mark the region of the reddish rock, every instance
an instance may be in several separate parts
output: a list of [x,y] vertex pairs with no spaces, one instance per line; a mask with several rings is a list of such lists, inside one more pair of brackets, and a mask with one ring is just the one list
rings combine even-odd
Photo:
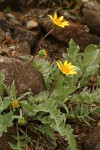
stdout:
[[[92,43],[93,44],[99,44],[100,42],[100,37],[98,37],[94,35],[88,33],[83,29],[79,26],[77,25],[71,24],[71,25],[64,28],[59,28],[54,30],[51,34],[51,36],[55,39],[60,43],[65,44],[63,45],[68,46],[68,44],[71,38],[76,42],[76,44],[80,46],[81,50],[85,50],[83,49],[88,45]],[[49,19],[44,19],[44,22],[43,20],[42,25],[43,27],[46,31],[47,33],[51,28],[51,23],[47,20]]]
[[84,144],[85,146],[85,150],[100,150],[100,129],[98,128],[94,129],[92,131],[88,136]]
[[[23,74],[22,70],[25,65],[26,64],[21,61],[17,59],[13,58],[11,58],[0,56],[0,67],[1,73],[3,73],[5,77],[5,83],[6,85],[10,85],[14,82],[13,81],[15,82],[15,86],[17,86],[19,77],[22,72],[22,76],[19,86],[17,93],[18,91],[18,95],[27,91],[28,91],[29,87],[32,90],[33,94],[37,94],[41,91],[45,90],[45,86],[44,81],[42,76],[35,68],[31,67],[30,67],[25,75]],[[26,69],[25,67],[24,69]]]
[[5,134],[4,132],[1,138],[0,136],[0,150],[11,150],[10,144],[8,142],[15,144],[16,144],[16,142],[12,136],[15,135],[16,135],[16,128],[17,127],[13,126],[9,128],[7,128],[7,132]]

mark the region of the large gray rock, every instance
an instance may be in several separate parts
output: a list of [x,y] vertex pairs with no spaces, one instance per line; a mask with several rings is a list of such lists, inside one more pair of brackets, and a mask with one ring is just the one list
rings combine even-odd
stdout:
[[100,36],[100,2],[94,1],[90,1],[86,3],[85,3],[83,7],[82,13],[83,15],[82,19],[83,23],[87,25],[89,28],[91,33],[92,33],[96,34]]
[[[3,75],[4,73],[5,80],[6,81],[4,81],[6,85],[10,85],[14,82],[13,81],[15,82],[15,86],[17,86],[19,77],[20,77],[20,74],[22,74],[22,77],[20,81],[19,87],[17,93],[18,91],[18,95],[23,93],[27,91],[30,87],[31,89],[33,93],[33,94],[37,94],[42,91],[45,90],[45,86],[44,81],[42,76],[36,69],[32,67],[28,68],[28,70],[26,74],[22,72],[24,65],[25,67],[25,63],[17,59],[13,58],[11,58],[0,56],[0,71]],[[24,68],[25,70],[26,68],[26,67]]]

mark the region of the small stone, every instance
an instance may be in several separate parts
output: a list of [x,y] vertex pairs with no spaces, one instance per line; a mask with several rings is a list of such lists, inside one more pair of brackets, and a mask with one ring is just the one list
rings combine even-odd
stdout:
[[34,21],[35,20],[31,20],[27,22],[27,29],[32,29],[38,27],[38,22]]

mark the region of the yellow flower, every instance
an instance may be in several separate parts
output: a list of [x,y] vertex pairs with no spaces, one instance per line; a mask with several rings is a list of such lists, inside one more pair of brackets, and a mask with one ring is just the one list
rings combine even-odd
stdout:
[[10,104],[12,104],[12,108],[18,108],[19,107],[19,103],[18,100],[15,99],[11,101],[13,102]]
[[38,52],[38,54],[40,57],[45,56],[46,58],[47,54],[47,53],[45,49],[41,50]]
[[65,26],[69,26],[69,22],[67,21],[63,21],[64,17],[62,15],[59,19],[57,16],[57,14],[56,11],[53,17],[50,15],[48,15],[53,22],[53,24],[55,24],[57,26],[64,28]]
[[60,60],[59,62],[58,60],[57,65],[59,69],[60,69],[62,73],[67,75],[72,74],[76,74],[76,73],[75,69],[73,65],[70,64],[72,63],[68,63],[67,60],[66,60],[63,65]]

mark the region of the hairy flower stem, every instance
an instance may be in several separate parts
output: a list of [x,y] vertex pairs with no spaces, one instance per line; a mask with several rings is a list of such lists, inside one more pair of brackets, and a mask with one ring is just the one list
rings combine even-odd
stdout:
[[20,145],[19,132],[18,124],[16,124],[17,133],[18,145],[18,150],[21,150]]
[[24,78],[24,77],[29,69],[35,57],[38,53],[40,47],[45,38],[53,32],[54,28],[52,28],[40,41],[38,44],[37,48],[35,52],[34,56],[32,56],[32,58],[26,63],[28,64],[25,64],[22,70],[18,79],[17,87],[17,91],[18,91],[20,83],[21,83],[21,79]]
[[20,109],[20,117],[22,117],[22,109]]

